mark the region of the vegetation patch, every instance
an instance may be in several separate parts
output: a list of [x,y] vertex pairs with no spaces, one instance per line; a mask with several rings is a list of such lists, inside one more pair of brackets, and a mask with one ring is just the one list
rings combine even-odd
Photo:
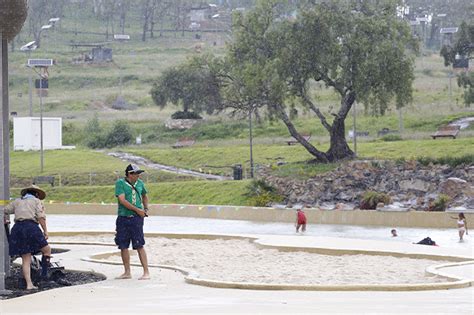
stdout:
[[386,205],[390,203],[391,202],[391,198],[385,193],[378,192],[374,191],[368,191],[364,193],[360,202],[360,209],[373,210],[377,209],[377,204],[382,203]]
[[253,206],[262,207],[270,206],[272,204],[276,202],[281,202],[284,200],[284,196],[280,195],[277,191],[277,189],[262,180],[252,180],[247,187],[247,191],[245,196],[249,198],[249,205]]

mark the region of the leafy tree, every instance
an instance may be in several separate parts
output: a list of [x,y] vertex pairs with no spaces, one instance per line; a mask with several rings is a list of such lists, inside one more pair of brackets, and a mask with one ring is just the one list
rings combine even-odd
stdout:
[[209,70],[202,68],[199,59],[193,59],[177,67],[173,67],[165,70],[151,89],[151,96],[156,105],[162,108],[166,106],[168,102],[182,107],[184,112],[192,110],[197,113],[205,111],[210,114],[214,111],[220,102],[219,83]]
[[[474,50],[474,24],[468,24],[464,22],[460,25],[459,31],[456,34],[455,42],[452,46],[448,45],[444,45],[439,53],[443,56],[445,66],[453,65],[457,58],[467,58],[468,60],[472,59],[471,55]],[[471,72],[461,72],[458,76],[458,85],[464,89],[463,98],[464,96],[464,103],[468,106],[474,102],[474,74]]]
[[[354,156],[345,139],[345,120],[356,99],[363,103],[377,113],[384,114],[392,98],[400,108],[412,100],[413,58],[408,55],[406,49],[408,45],[415,47],[408,25],[396,17],[396,9],[397,1],[329,1],[305,7],[294,19],[282,18],[282,1],[267,0],[258,2],[255,9],[246,14],[237,13],[234,17],[234,38],[225,61],[231,64],[229,77],[234,77],[236,72],[241,79],[236,89],[244,94],[243,98],[251,100],[260,105],[265,105],[269,112],[283,121],[291,134],[295,138],[320,162],[329,162]],[[287,114],[288,100],[295,97],[318,118],[330,135],[330,146],[328,151],[322,152],[302,137]],[[315,102],[308,87],[314,81],[323,83],[340,96],[339,109],[332,114],[332,122],[324,115]]]

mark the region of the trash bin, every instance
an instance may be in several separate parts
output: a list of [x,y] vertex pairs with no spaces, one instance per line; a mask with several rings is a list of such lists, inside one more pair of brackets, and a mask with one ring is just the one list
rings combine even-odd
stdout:
[[236,180],[242,180],[242,176],[243,172],[242,170],[242,166],[241,164],[237,164],[233,166],[233,179]]

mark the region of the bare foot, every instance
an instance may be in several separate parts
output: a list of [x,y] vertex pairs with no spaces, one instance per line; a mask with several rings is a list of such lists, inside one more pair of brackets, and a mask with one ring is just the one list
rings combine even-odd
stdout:
[[31,286],[29,286],[25,289],[28,290],[36,290],[39,288],[33,285]]
[[144,275],[137,279],[140,280],[149,280],[150,279],[150,275],[148,274],[144,274]]
[[130,279],[133,277],[129,274],[127,274],[125,273],[115,278],[116,279]]

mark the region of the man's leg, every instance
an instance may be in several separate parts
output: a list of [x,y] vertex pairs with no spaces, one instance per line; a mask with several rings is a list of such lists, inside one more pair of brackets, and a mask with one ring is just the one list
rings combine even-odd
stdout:
[[140,247],[142,248],[138,248],[137,250],[141,264],[142,264],[143,268],[144,271],[142,276],[138,279],[141,280],[146,280],[150,279],[150,276],[148,266],[147,255],[145,250],[144,247]]
[[124,273],[116,278],[117,279],[131,279],[130,260],[130,254],[128,248],[124,248],[126,249],[121,249],[121,256],[124,267]]
[[21,255],[22,259],[22,271],[24,278],[26,282],[26,289],[29,290],[36,289],[38,288],[33,285],[31,278],[31,262],[32,258],[30,253],[26,254]]

